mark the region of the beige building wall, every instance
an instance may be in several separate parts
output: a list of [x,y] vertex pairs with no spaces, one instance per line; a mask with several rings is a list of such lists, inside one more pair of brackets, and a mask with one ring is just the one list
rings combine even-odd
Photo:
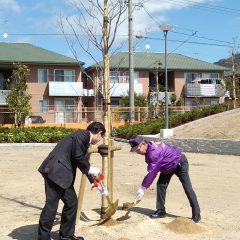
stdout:
[[149,90],[149,71],[139,71],[139,83],[141,83],[143,87],[143,95],[148,96]]
[[184,72],[182,71],[176,71],[175,74],[174,83],[175,89],[175,93],[177,97],[177,101],[179,98],[180,97],[184,97],[184,89],[185,81]]
[[[38,65],[27,65],[30,70],[30,75],[27,80],[28,90],[29,93],[32,97],[30,101],[30,103],[32,107],[32,111],[34,112],[38,112],[39,110],[39,101],[45,99],[49,101],[49,106],[54,105],[54,99],[56,98],[60,98],[62,97],[50,97],[49,94],[48,83],[38,83],[38,69],[48,69],[48,80],[50,81],[54,81],[54,70],[60,69],[63,70],[75,70],[76,81],[79,82],[81,81],[81,74],[80,67],[76,66],[70,67],[72,66],[52,65],[54,66]],[[81,98],[74,97],[70,97],[67,96],[62,98],[74,98],[75,100],[76,105],[80,104],[77,102],[81,102]]]

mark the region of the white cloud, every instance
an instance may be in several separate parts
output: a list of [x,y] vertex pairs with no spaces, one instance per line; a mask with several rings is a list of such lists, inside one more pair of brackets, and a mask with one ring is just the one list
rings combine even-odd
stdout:
[[14,12],[15,13],[19,13],[21,12],[21,8],[19,4],[14,0],[0,0],[1,11],[2,10],[6,11],[5,10]]

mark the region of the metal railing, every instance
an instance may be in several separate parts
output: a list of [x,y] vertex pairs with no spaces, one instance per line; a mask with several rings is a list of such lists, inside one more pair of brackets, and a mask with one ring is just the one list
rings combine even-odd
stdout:
[[[39,118],[32,118],[37,122],[32,122],[31,125],[39,124],[43,125],[53,124],[57,125],[76,124],[86,124],[92,121],[98,121],[103,122],[104,112],[103,107],[83,107],[80,109],[74,106],[61,107],[57,106],[50,106],[41,110],[45,110],[40,112],[37,108],[32,110],[32,116],[39,116]],[[143,122],[151,119],[164,117],[165,108],[161,105],[158,106],[150,107],[135,107],[134,111],[135,117],[134,122]],[[117,126],[122,125],[129,123],[130,115],[130,107],[111,107],[111,122]],[[0,107],[0,125],[9,124],[14,124],[14,114],[10,112],[6,107]],[[169,106],[169,112],[184,112],[189,111],[194,108],[199,108],[203,106]],[[35,119],[41,119],[42,117],[43,121],[37,120]],[[27,125],[30,122],[26,122]]]

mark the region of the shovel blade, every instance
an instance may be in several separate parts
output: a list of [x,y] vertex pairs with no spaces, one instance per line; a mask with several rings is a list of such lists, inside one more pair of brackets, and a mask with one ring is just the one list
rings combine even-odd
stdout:
[[109,205],[106,210],[105,213],[108,218],[109,218],[114,215],[117,210],[118,206],[118,200],[114,201],[116,202],[110,203],[109,204]]
[[133,207],[138,204],[141,200],[141,198],[138,194],[137,196],[133,202],[129,202],[123,203],[123,205],[122,209],[128,209]]

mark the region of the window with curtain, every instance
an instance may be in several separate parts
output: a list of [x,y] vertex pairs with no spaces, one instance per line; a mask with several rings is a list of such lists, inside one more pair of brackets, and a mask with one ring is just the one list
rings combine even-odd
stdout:
[[219,73],[204,73],[203,72],[202,77],[205,82],[205,83],[220,84]]
[[117,71],[110,71],[110,82],[113,83],[119,83],[119,81],[120,73]]
[[55,70],[54,80],[57,82],[75,82],[75,70]]
[[197,81],[199,77],[198,73],[185,73],[185,79],[186,83],[195,83],[196,81],[196,79]]
[[38,83],[47,83],[48,81],[48,69],[38,69]]
[[39,106],[40,112],[45,113],[49,112],[48,111],[49,101],[47,100],[40,100],[39,102]]

